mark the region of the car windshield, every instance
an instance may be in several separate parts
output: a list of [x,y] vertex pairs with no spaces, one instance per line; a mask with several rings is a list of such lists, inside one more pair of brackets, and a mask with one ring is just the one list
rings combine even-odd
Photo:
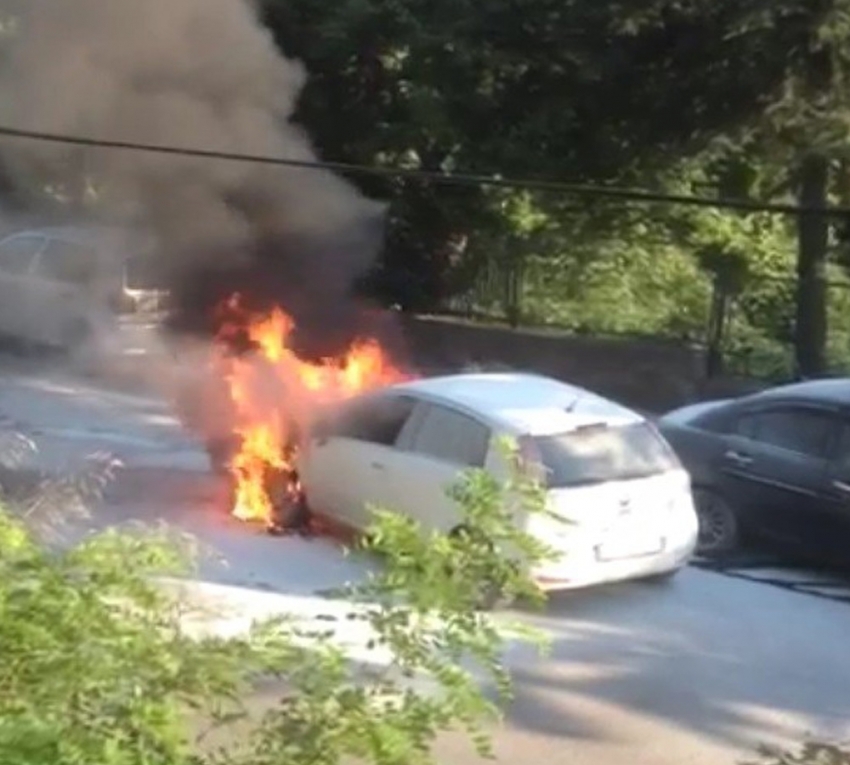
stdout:
[[531,458],[545,469],[547,487],[562,488],[652,476],[678,467],[678,460],[670,448],[649,423],[639,422],[621,426],[610,426],[603,424],[587,426],[562,434],[528,437],[525,441],[524,448]]

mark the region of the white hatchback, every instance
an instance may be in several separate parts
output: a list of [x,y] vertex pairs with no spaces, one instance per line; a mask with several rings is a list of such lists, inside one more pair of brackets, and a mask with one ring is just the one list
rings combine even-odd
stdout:
[[502,478],[506,468],[497,444],[505,436],[518,440],[525,456],[545,467],[549,503],[557,514],[573,522],[566,524],[539,514],[530,517],[528,532],[564,554],[531,573],[544,589],[564,589],[635,578],[663,577],[673,574],[689,561],[697,542],[697,522],[688,475],[654,425],[635,412],[585,390],[544,377],[513,373],[481,373],[437,377],[391,386],[348,402],[339,414],[315,432],[301,459],[300,473],[309,507],[348,527],[361,530],[369,524],[369,504],[411,515],[426,526],[448,532],[459,524],[459,512],[445,492],[465,468],[483,468]]

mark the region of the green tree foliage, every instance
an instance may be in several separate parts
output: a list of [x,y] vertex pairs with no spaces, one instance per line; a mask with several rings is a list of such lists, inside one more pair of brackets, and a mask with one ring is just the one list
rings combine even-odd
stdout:
[[[299,115],[326,155],[367,163],[597,182],[615,181],[689,193],[795,201],[815,206],[847,192],[847,67],[850,50],[850,2],[844,0],[639,0],[627,3],[536,0],[496,0],[485,5],[445,0],[352,0],[328,5],[296,0],[264,0],[266,20],[284,50],[304,60],[311,74]],[[395,224],[377,286],[386,297],[413,308],[430,307],[470,286],[482,271],[515,274],[517,261],[531,265],[529,304],[547,320],[598,331],[669,327],[691,334],[718,267],[737,259],[744,275],[742,316],[778,315],[773,325],[761,317],[741,330],[770,342],[797,341],[796,364],[805,372],[820,372],[825,365],[829,222],[821,216],[787,219],[594,204],[574,199],[534,198],[531,206],[547,221],[533,237],[518,223],[511,195],[478,189],[445,190],[428,183],[362,181],[367,191],[392,198]],[[789,310],[786,288],[770,288],[763,277],[767,258],[770,270],[799,283]],[[682,294],[682,311],[658,297]],[[621,306],[620,316],[612,318],[611,305]]]
[[763,746],[758,749],[756,760],[744,763],[744,765],[848,765],[850,761],[850,753],[846,746],[823,740],[807,739],[802,745],[792,750],[776,746]]
[[[505,698],[511,686],[500,661],[506,633],[489,614],[476,609],[484,583],[509,596],[542,597],[527,575],[528,565],[549,553],[514,524],[517,514],[542,511],[542,492],[514,459],[515,477],[503,487],[481,470],[468,473],[453,490],[466,535],[427,533],[411,520],[379,510],[365,549],[384,558],[382,572],[340,594],[351,601],[350,621],[369,625],[375,650],[390,656],[385,669],[366,672],[352,664],[334,639],[333,625],[321,633],[284,617],[254,626],[248,635],[227,639],[190,633],[183,618],[190,604],[162,585],[162,577],[191,577],[199,551],[193,541],[167,530],[109,531],[63,551],[45,547],[10,511],[0,514],[0,761],[22,765],[261,765],[336,764],[352,758],[382,765],[429,763],[431,743],[441,729],[465,727],[482,753],[489,747],[482,725],[497,714],[499,705],[482,694],[481,680],[493,680]],[[198,746],[189,734],[202,719],[221,734],[240,724],[236,743],[220,751]],[[280,688],[280,700],[257,719],[244,703],[260,682]]]

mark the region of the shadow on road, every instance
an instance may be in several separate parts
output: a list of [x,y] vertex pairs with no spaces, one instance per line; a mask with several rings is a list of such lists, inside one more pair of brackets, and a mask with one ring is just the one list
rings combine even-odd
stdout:
[[530,619],[551,634],[554,643],[550,660],[513,665],[518,694],[510,714],[510,725],[549,736],[582,736],[613,740],[618,739],[617,717],[638,715],[658,723],[744,748],[814,729],[846,733],[850,714],[850,663],[847,659],[846,637],[850,632],[850,607],[696,570],[688,570],[667,587],[637,583],[554,596],[545,614]]

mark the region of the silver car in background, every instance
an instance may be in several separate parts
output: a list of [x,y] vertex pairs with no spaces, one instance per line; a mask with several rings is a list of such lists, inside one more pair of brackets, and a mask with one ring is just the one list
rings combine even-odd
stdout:
[[132,350],[161,319],[167,292],[146,274],[143,243],[125,230],[91,226],[87,227],[52,227],[19,231],[0,238],[0,335],[29,347],[53,348],[90,354],[95,351]]

